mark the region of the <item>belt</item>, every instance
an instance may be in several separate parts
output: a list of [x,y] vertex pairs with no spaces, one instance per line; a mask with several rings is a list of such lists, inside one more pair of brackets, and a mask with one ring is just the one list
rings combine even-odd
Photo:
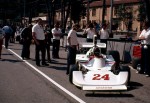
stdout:
[[45,40],[41,40],[37,39],[39,41],[43,41]]
[[70,47],[76,48],[76,45],[70,45]]

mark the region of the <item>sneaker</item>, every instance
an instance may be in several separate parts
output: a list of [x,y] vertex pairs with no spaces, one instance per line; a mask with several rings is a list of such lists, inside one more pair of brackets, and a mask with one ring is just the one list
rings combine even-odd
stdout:
[[48,66],[50,65],[46,63],[42,63],[43,66]]
[[25,60],[24,56],[23,58],[22,56],[22,60]]
[[40,64],[35,64],[39,67],[40,67]]
[[149,77],[149,75],[147,74],[144,76]]
[[55,57],[58,59],[61,57],[57,56]]
[[30,57],[26,57],[27,60],[32,59]]
[[57,56],[52,56],[53,59],[57,58],[55,57]]
[[49,63],[51,63],[51,60],[48,60]]

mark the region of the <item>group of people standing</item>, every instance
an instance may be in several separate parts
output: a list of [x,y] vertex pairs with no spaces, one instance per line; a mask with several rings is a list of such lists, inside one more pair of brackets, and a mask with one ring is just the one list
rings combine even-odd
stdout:
[[[106,24],[102,24],[102,25],[101,29],[97,29],[96,27],[97,26],[92,23],[91,23],[89,24],[88,24],[86,29],[84,31],[83,35],[87,35],[86,41],[89,42],[93,42],[93,39],[94,35],[98,35],[96,36],[99,37],[101,43],[107,43],[107,39],[109,38],[109,31],[107,29],[107,25]],[[106,53],[106,49],[102,49],[101,51],[104,55]]]
[[[48,25],[43,26],[43,21],[41,18],[37,18],[37,23],[33,26],[30,24],[22,30],[21,34],[22,42],[23,40],[22,47],[22,51],[21,55],[22,59],[30,59],[30,46],[33,40],[35,44],[35,55],[36,65],[39,66],[44,65],[42,66],[47,66],[50,64],[47,64],[46,59],[46,53],[47,55],[47,61],[50,62],[51,62],[50,50],[50,45],[52,45],[52,58],[60,58],[59,56],[60,40],[63,34],[60,28],[60,24],[58,23],[55,24],[53,28]],[[142,72],[144,72],[146,76],[150,76],[150,65],[149,67],[150,61],[150,54],[149,56],[150,50],[150,26],[149,22],[145,22],[144,27],[144,29],[139,37],[142,41],[141,46],[142,44],[142,58],[141,62]],[[79,44],[77,36],[77,30],[81,27],[77,24],[75,24],[68,30],[67,35],[68,33],[67,40],[67,67],[66,74],[69,74],[70,65],[76,64],[74,63],[77,61],[75,61],[77,50],[79,46]],[[84,34],[86,34],[86,41],[89,42],[93,42],[93,39],[94,35],[97,35],[102,43],[106,43],[108,38],[109,38],[109,33],[107,29],[107,25],[105,24],[102,25],[101,29],[97,30],[93,24],[91,23],[89,24],[88,24],[86,29],[84,30]],[[7,25],[3,27],[0,27],[0,58],[1,60],[1,55],[3,40],[5,37],[5,48],[8,48],[8,44],[9,42],[10,36],[13,31],[10,27],[10,26]],[[101,51],[104,55],[106,52],[106,50],[101,50]],[[40,62],[40,51],[41,53],[41,61],[43,62]]]
[[109,38],[109,33],[107,29],[107,25],[106,24],[102,24],[102,25],[101,29],[99,29],[97,30],[93,23],[89,23],[91,24],[88,24],[86,29],[84,31],[83,35],[87,35],[87,37],[86,41],[89,42],[93,42],[93,36],[96,35],[98,36],[101,41]]
[[[21,31],[22,50],[21,55],[22,59],[30,59],[30,46],[33,41],[34,41],[35,45],[35,55],[36,65],[38,66],[45,65],[43,66],[48,66],[48,64],[46,62],[46,53],[47,55],[47,61],[50,62],[51,62],[50,51],[50,45],[52,45],[52,58],[60,58],[59,56],[60,40],[63,34],[60,28],[60,24],[58,23],[55,24],[53,28],[48,25],[43,26],[43,20],[40,18],[38,18],[36,23],[33,27],[30,23],[27,27],[24,27]],[[76,36],[77,30],[81,27],[77,24],[74,24],[71,29],[70,27],[67,33],[68,34],[67,39],[67,45],[68,49],[67,56],[67,70],[66,74],[70,73],[69,72],[70,65],[75,64],[75,61],[77,49],[79,45],[79,43],[77,39],[77,34]],[[12,29],[8,27],[10,26],[6,26],[2,28],[4,29],[0,29],[0,44],[2,45],[2,40],[5,36],[5,47],[8,48],[8,44],[10,37],[10,36],[7,37],[8,34],[12,32]],[[89,24],[87,29],[85,31],[87,34],[87,42],[93,42],[93,37],[96,33],[95,29],[93,24]],[[43,62],[40,62],[40,51],[41,53],[41,61]],[[0,47],[0,52],[1,50],[1,48],[3,47]],[[0,53],[1,54],[1,51]],[[1,59],[1,56],[0,57]]]
[[[41,50],[42,58],[42,65],[49,66],[48,65],[45,61],[45,55],[47,52],[47,58],[48,62],[51,62],[50,53],[50,48],[51,42],[52,44],[52,57],[55,58],[59,58],[59,52],[60,42],[60,38],[62,34],[59,23],[57,23],[54,25],[54,29],[53,27],[51,31],[50,28],[47,24],[44,29],[43,26],[43,22],[41,18],[40,17],[37,21],[37,25],[36,23],[32,28],[32,35],[33,39],[35,42],[36,49],[35,50],[36,52],[35,53],[36,65],[39,66],[41,65],[40,62],[40,57],[39,57],[40,55],[39,54]],[[53,36],[53,43],[52,43],[51,39]]]
[[[50,53],[50,46],[52,42],[52,58],[61,58],[59,57],[60,39],[62,35],[63,35],[61,30],[60,27],[59,23],[55,23],[54,28],[49,29],[51,28],[47,25],[43,28],[43,22],[41,18],[39,18],[38,17],[37,22],[32,28],[32,25],[30,25],[22,30],[21,34],[21,38],[25,39],[24,40],[22,51],[22,53],[21,55],[24,60],[24,58],[29,59],[30,57],[30,50],[29,50],[31,43],[31,39],[33,39],[35,44],[35,56],[36,64],[37,66],[41,66],[41,64],[45,66],[46,66],[50,65],[46,63],[46,61],[45,56],[47,52],[47,58],[48,62],[51,62]],[[68,47],[67,58],[67,70],[66,74],[67,74],[69,73],[69,69],[71,64],[75,64],[75,58],[77,50],[77,48],[79,44],[78,42],[76,33],[79,28],[79,26],[78,24],[74,24],[72,28],[68,31],[67,42]],[[41,61],[43,62],[40,62],[40,51],[41,53]],[[53,41],[50,40],[52,39]]]

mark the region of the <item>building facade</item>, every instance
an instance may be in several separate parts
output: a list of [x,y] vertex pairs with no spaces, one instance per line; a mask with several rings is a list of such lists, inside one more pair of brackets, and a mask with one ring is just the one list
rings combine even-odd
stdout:
[[[114,0],[113,5],[113,14],[112,18],[113,20],[113,24],[117,22],[120,22],[119,25],[118,29],[121,30],[127,30],[127,28],[124,23],[124,21],[119,21],[119,19],[116,14],[117,9],[116,7],[122,4],[124,4],[126,6],[132,7],[133,10],[132,15],[133,15],[132,22],[132,26],[131,30],[135,31],[139,28],[140,22],[139,23],[136,19],[138,14],[138,8],[141,0]],[[98,22],[96,23],[101,24],[102,22],[103,5],[103,0],[99,1],[95,1],[90,3],[89,6],[89,21],[94,22]],[[111,23],[110,22],[111,14],[110,16],[111,12],[110,14],[111,8],[111,0],[106,0],[105,14],[104,19],[107,24]],[[61,12],[59,10],[56,12],[55,21],[61,21]],[[86,25],[87,23],[87,17],[81,19],[80,23],[81,27],[82,25]],[[68,18],[68,25],[70,22],[70,18]]]

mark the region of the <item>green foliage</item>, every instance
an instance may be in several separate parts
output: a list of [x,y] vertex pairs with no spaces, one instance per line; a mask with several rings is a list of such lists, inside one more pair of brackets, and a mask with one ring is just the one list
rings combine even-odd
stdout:
[[124,23],[128,30],[129,30],[132,24],[132,20],[134,19],[133,14],[133,7],[131,6],[127,6],[123,4],[121,5],[116,8],[117,10],[116,14],[119,19],[124,22]]
[[117,15],[121,20],[128,19],[132,19],[133,18],[132,11],[133,13],[133,8],[129,6],[125,6],[124,4],[120,6],[119,5]]
[[141,2],[138,7],[138,8],[137,12],[138,10],[137,21],[144,22],[146,19],[146,11],[144,5],[145,7],[144,2]]
[[83,4],[83,1],[81,0],[82,1],[76,0],[72,0],[71,7],[71,16],[72,20],[76,23],[80,21],[81,17],[82,17],[86,15],[86,9]]

